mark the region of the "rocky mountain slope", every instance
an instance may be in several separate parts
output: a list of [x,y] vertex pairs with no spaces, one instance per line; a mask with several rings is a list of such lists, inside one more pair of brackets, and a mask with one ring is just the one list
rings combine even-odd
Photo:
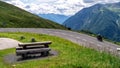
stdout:
[[60,24],[61,24],[71,16],[67,16],[58,14],[54,14],[50,13],[52,14],[41,14],[37,15],[39,16],[46,19],[51,20]]
[[95,34],[100,34],[106,38],[111,39],[109,40],[120,41],[120,10],[119,12],[120,8],[120,3],[112,3],[110,4],[97,4],[93,6],[86,8],[83,9],[68,19],[62,24],[65,25],[65,26],[70,28],[74,30],[82,30],[94,33]]

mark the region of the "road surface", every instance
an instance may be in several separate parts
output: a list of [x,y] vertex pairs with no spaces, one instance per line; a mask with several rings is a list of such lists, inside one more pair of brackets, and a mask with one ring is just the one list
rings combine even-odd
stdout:
[[45,34],[56,36],[66,39],[78,44],[86,47],[95,49],[101,52],[105,52],[104,51],[108,53],[112,54],[116,56],[120,56],[120,52],[116,49],[119,49],[120,47],[120,46],[119,46],[115,44],[113,44],[109,42],[105,41],[101,42],[96,39],[96,38],[83,34],[71,31],[64,30],[54,29],[50,29],[36,28],[0,28],[0,32],[28,32],[32,33]]

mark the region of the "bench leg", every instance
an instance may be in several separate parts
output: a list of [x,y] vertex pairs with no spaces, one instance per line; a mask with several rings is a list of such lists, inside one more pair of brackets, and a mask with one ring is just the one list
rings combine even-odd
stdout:
[[25,58],[27,58],[27,55],[23,54],[22,55],[23,60]]
[[47,52],[41,52],[41,56],[48,56],[49,55],[49,51],[45,51]]

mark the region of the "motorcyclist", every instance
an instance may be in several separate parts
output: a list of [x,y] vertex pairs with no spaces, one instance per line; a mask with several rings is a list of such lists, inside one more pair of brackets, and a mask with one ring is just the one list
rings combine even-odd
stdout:
[[97,39],[102,42],[103,40],[102,41],[102,37],[99,33],[97,36]]

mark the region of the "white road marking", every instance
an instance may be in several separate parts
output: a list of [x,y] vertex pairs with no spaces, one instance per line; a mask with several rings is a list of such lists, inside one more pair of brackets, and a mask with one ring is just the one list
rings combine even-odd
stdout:
[[68,36],[72,36],[74,35],[70,35]]
[[80,37],[75,37],[78,39],[80,39]]
[[50,33],[52,31],[47,31],[45,32]]
[[54,33],[66,35],[68,34],[57,32]]
[[56,32],[54,33],[58,33],[60,32]]
[[97,46],[102,46],[99,44],[97,44]]
[[91,41],[90,43],[95,43]]
[[84,41],[88,41],[86,39],[82,39]]
[[68,34],[62,33],[60,34],[66,35]]

